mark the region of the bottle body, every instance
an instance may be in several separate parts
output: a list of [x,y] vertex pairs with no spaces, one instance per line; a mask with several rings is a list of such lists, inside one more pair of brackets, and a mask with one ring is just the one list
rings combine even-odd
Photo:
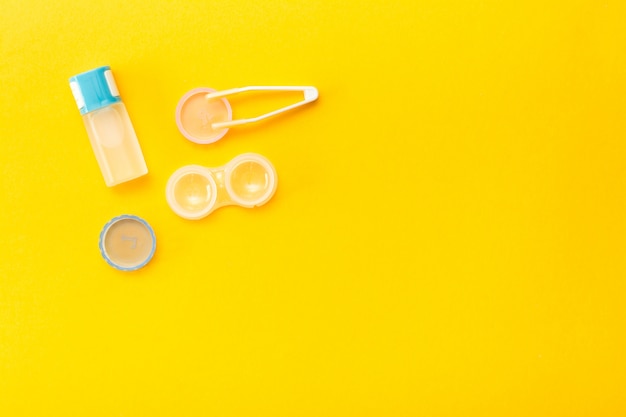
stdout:
[[120,101],[100,109],[89,112],[82,116],[93,150],[107,186],[113,186],[147,174],[148,170],[135,132],[124,104]]
[[70,87],[83,121],[99,166],[107,186],[113,186],[147,174],[147,167],[136,135],[125,106],[122,101],[114,78],[109,66],[102,66],[74,76],[69,79]]

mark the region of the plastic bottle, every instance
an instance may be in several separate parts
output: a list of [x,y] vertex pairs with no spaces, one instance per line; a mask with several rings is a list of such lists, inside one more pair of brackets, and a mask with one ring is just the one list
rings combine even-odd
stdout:
[[136,178],[147,174],[148,170],[136,135],[125,106],[122,101],[109,66],[103,66],[77,75],[70,78],[70,86],[84,123],[94,152],[106,184],[110,187]]

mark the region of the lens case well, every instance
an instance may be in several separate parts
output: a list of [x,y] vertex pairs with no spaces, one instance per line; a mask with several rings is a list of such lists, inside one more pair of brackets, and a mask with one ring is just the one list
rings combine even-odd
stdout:
[[271,199],[277,189],[277,173],[271,162],[261,155],[254,153],[246,153],[236,157],[222,167],[205,167],[198,165],[190,165],[182,167],[173,173],[168,181],[166,188],[166,198],[169,205],[176,214],[186,219],[197,220],[205,217],[218,208],[227,205],[237,205],[248,208],[262,205]]

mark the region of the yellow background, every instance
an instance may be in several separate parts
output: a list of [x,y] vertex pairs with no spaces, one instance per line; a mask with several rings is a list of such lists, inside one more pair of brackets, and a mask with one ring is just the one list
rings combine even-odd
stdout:
[[[140,1],[0,0],[0,416],[626,416],[626,118],[625,4],[620,0],[590,1],[402,0],[394,1]],[[181,95],[199,86],[222,89],[251,85],[312,84],[321,90],[318,103],[252,127],[233,129],[215,145],[199,146],[184,139],[177,130],[173,113]],[[68,77],[101,65],[111,65],[151,171],[147,177],[112,188],[105,187],[68,85]],[[226,207],[197,222],[177,218],[165,203],[164,190],[169,175],[183,164],[221,165],[242,152],[260,152],[276,164],[280,189],[267,205],[257,209]],[[159,242],[153,262],[137,273],[116,272],[101,259],[97,245],[100,229],[110,218],[127,212],[141,216],[153,225]],[[251,116],[278,98],[232,99],[235,116]]]

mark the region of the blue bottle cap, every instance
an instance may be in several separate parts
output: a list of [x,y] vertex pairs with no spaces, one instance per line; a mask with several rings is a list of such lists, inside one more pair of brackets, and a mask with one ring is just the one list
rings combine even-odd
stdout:
[[99,247],[102,256],[109,265],[117,269],[124,271],[131,271],[139,269],[146,265],[152,258],[156,249],[156,240],[154,232],[151,226],[144,220],[136,216],[130,215],[121,215],[110,220],[104,227],[100,235]]
[[69,79],[70,86],[81,115],[110,105],[121,101],[118,89],[109,66],[103,66],[74,76]]

